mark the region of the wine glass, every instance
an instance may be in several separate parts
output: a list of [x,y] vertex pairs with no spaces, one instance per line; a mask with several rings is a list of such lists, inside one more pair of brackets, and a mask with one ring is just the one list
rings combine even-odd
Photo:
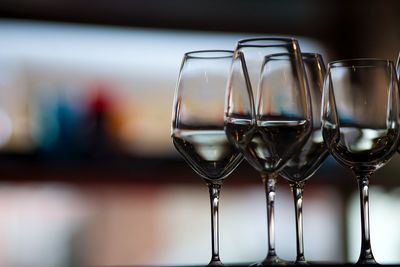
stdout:
[[[396,71],[397,79],[400,80],[400,52],[399,52],[396,62]],[[397,149],[397,150],[400,154],[400,145]]]
[[303,60],[306,72],[311,97],[312,105],[313,125],[312,132],[307,141],[290,159],[280,173],[282,177],[288,180],[293,194],[295,210],[296,224],[296,245],[297,249],[296,264],[307,263],[304,256],[303,229],[303,194],[305,181],[311,177],[316,172],[328,155],[327,149],[322,137],[320,113],[321,113],[322,87],[326,69],[321,55],[313,53],[302,53]]
[[219,255],[218,208],[220,189],[225,177],[229,175],[238,165],[244,157],[229,142],[224,131],[224,110],[226,86],[234,51],[218,50],[190,51],[184,55],[174,98],[172,121],[172,137],[175,147],[192,169],[204,179],[209,188],[211,208],[212,250],[212,255],[209,266],[222,266]]
[[400,52],[399,52],[396,62],[396,70],[398,81],[400,77]]
[[399,141],[399,94],[395,68],[392,62],[388,60],[372,59],[351,59],[332,62],[328,64],[328,70],[323,89],[322,126],[323,138],[329,151],[338,162],[351,169],[357,179],[360,193],[361,215],[361,252],[357,264],[376,264],[372,251],[370,241],[369,206],[369,178],[375,171],[385,165],[395,152]]
[[[274,212],[276,179],[278,172],[284,165],[292,153],[304,143],[311,130],[311,109],[307,84],[299,46],[296,40],[292,38],[253,38],[239,41],[234,55],[227,93],[227,101],[225,113],[225,128],[228,138],[244,155],[246,159],[261,175],[266,193],[268,230],[268,252],[266,258],[258,265],[281,264],[286,263],[278,257],[275,250],[275,227]],[[283,60],[269,56],[277,53],[287,53]],[[253,96],[253,88],[257,88],[257,101],[255,105]]]

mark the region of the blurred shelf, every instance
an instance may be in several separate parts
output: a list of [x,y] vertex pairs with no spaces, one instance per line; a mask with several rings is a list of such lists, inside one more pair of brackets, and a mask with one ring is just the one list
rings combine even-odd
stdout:
[[[58,181],[78,183],[92,182],[121,183],[171,184],[175,183],[192,184],[201,183],[200,177],[179,157],[143,157],[124,154],[114,155],[93,155],[79,156],[73,155],[60,157],[56,155],[41,153],[24,154],[6,153],[0,154],[0,176],[3,181],[23,182],[40,181]],[[330,166],[332,159],[328,159],[326,163],[309,182],[313,184],[328,184],[340,186],[349,182],[347,170]],[[244,160],[239,167],[228,177],[230,185],[257,184],[261,184],[261,180],[259,174]]]

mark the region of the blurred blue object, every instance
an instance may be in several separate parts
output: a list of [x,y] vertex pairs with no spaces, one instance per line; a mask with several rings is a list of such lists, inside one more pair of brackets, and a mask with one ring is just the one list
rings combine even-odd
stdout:
[[38,145],[37,150],[45,155],[49,156],[54,159],[61,159],[76,158],[81,153],[82,147],[82,139],[81,135],[83,115],[81,110],[77,109],[66,96],[65,92],[66,88],[54,88],[55,95],[41,98],[37,101],[39,106],[36,120],[39,125],[38,126],[39,131],[35,137]]

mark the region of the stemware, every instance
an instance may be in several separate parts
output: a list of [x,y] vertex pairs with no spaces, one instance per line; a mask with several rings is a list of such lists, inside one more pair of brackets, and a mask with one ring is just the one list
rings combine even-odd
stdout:
[[[395,64],[396,70],[397,79],[400,80],[400,51],[399,53]],[[397,150],[400,154],[400,146],[398,146]]]
[[172,137],[174,145],[192,169],[204,179],[209,188],[211,208],[212,255],[209,266],[222,266],[219,254],[218,209],[220,189],[225,177],[229,175],[238,165],[244,157],[229,142],[224,131],[224,110],[226,86],[234,51],[218,50],[192,51],[185,54],[183,60],[175,93],[172,120]]
[[293,194],[296,222],[296,247],[297,249],[296,264],[307,263],[304,254],[303,231],[303,194],[305,181],[311,177],[318,169],[327,156],[328,152],[322,138],[320,112],[321,114],[322,87],[326,69],[321,55],[313,53],[302,53],[303,60],[306,72],[311,97],[313,121],[313,125],[312,132],[307,141],[290,159],[280,173],[282,177],[288,180]]
[[399,94],[395,68],[391,61],[378,59],[352,59],[333,62],[329,63],[323,89],[322,126],[323,138],[329,151],[338,162],[351,169],[357,179],[360,193],[361,223],[361,251],[357,264],[375,264],[376,262],[373,255],[370,240],[369,205],[369,178],[375,171],[385,165],[395,152],[399,141]]
[[[239,41],[234,55],[227,93],[227,101],[225,113],[226,132],[229,140],[241,151],[246,159],[261,175],[266,193],[268,233],[268,250],[266,258],[257,265],[284,264],[285,262],[278,257],[275,250],[275,225],[274,214],[276,182],[277,173],[284,165],[294,151],[304,143],[311,130],[311,109],[307,84],[299,46],[296,40],[292,38],[253,38]],[[281,60],[269,56],[278,53],[287,53],[285,59]],[[253,93],[253,88],[257,88],[257,103],[254,102]]]

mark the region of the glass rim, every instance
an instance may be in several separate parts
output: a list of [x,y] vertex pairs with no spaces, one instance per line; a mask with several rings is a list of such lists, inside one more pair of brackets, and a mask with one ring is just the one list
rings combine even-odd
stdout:
[[319,60],[323,59],[322,55],[318,53],[310,52],[302,52],[301,55],[303,59],[304,60],[308,60],[312,59]]
[[[292,37],[254,37],[250,38],[247,38],[241,39],[237,42],[237,46],[240,47],[275,47],[284,44],[298,44],[298,40],[296,38]],[[264,43],[261,42],[266,42]]]
[[387,59],[373,58],[356,58],[352,59],[346,59],[333,61],[329,63],[328,62],[328,67],[331,68],[338,68],[342,67],[346,68],[353,67],[351,68],[364,67],[387,66],[391,65],[392,61]]
[[[303,60],[314,60],[321,61],[322,59],[322,55],[318,53],[313,53],[308,52],[304,53],[301,53],[301,56]],[[277,60],[281,59],[279,57],[289,56],[293,55],[294,56],[297,54],[294,52],[292,53],[276,53],[265,56],[266,59],[272,59]],[[284,59],[288,59],[286,58],[281,58]]]
[[214,50],[210,49],[212,50],[197,50],[186,52],[184,55],[185,58],[190,58],[209,59],[228,58],[232,58],[234,54],[234,51],[230,50],[226,50],[218,49]]

